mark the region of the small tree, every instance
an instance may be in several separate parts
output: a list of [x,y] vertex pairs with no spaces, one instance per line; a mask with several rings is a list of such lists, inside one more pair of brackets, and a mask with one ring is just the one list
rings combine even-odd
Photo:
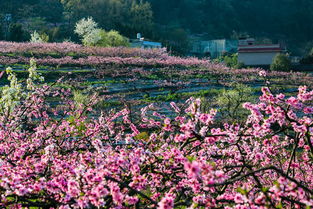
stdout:
[[291,68],[291,62],[287,56],[286,54],[277,54],[274,59],[272,65],[271,63],[270,69],[273,71],[289,71]]
[[93,19],[92,17],[87,17],[89,18],[84,18],[78,21],[76,24],[74,32],[80,36],[81,37],[83,37],[93,32],[93,31],[97,29],[98,25]]
[[40,34],[36,31],[34,31],[31,35],[31,37],[30,42],[33,43],[44,43],[49,41],[49,37],[48,35],[44,33]]
[[101,39],[99,43],[99,46],[110,47],[125,46],[129,46],[129,42],[127,38],[121,35],[120,35],[118,31],[112,30],[108,32],[106,32],[102,30],[100,33],[101,35]]
[[106,31],[97,28],[91,31],[91,32],[86,34],[85,36],[84,34],[82,41],[85,46],[98,46],[100,41],[101,41],[102,37],[101,39],[101,34]]

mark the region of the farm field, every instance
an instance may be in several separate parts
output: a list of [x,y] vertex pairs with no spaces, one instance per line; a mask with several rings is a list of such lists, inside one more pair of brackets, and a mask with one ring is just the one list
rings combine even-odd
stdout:
[[[153,102],[184,102],[190,97],[203,97],[209,99],[214,103],[214,99],[224,91],[231,90],[233,85],[240,83],[252,89],[256,99],[259,95],[261,87],[266,85],[264,78],[258,75],[261,69],[231,69],[219,64],[212,63],[208,60],[202,60],[195,58],[182,58],[170,56],[162,50],[150,50],[119,48],[92,48],[70,43],[59,44],[40,44],[0,42],[1,51],[0,62],[2,71],[10,65],[19,78],[27,78],[27,68],[32,57],[36,62],[38,70],[44,77],[47,84],[54,84],[58,79],[63,78],[57,85],[72,89],[84,95],[97,92],[102,99],[104,107],[129,105],[134,106],[141,106]],[[268,72],[267,78],[273,88],[277,91],[283,91],[290,95],[297,92],[298,86],[302,85],[313,86],[312,73],[294,72]],[[1,81],[0,86],[7,85],[7,81],[4,77]]]
[[171,56],[163,50],[151,50],[119,48],[86,47],[70,43],[24,43],[0,42],[0,120],[0,181],[1,207],[18,208],[154,208],[162,209],[169,208],[313,208],[313,90],[313,72],[298,72],[266,71],[262,69],[233,69],[209,60]]

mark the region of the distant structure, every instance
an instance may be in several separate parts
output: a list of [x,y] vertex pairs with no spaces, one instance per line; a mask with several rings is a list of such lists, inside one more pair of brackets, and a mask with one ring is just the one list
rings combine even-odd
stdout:
[[286,49],[279,44],[255,44],[255,40],[252,38],[241,38],[243,39],[239,39],[238,48],[238,61],[243,63],[247,66],[260,66],[271,65],[275,56],[280,53],[286,53]]
[[130,40],[130,44],[132,48],[140,48],[147,49],[162,48],[162,44],[158,42],[147,41],[142,37],[140,33],[137,33],[137,39],[132,39]]
[[211,59],[217,58],[224,54],[228,53],[232,54],[237,52],[238,45],[238,41],[237,40],[219,39],[215,39],[217,40],[199,41],[195,41],[192,46],[191,55],[197,56],[200,57],[208,57],[213,58]]

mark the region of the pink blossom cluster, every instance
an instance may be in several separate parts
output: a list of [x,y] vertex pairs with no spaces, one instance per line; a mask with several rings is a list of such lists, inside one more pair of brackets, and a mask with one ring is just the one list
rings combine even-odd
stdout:
[[[0,64],[4,65],[17,64],[27,64],[32,57],[36,57],[36,62],[41,65],[64,66],[98,66],[110,64],[119,65],[126,65],[150,67],[178,66],[205,67],[215,69],[227,69],[223,65],[214,63],[207,60],[195,58],[194,57],[186,58],[171,56],[166,52],[166,49],[142,49],[138,48],[112,47],[102,48],[104,47],[87,47],[77,44],[65,42],[63,43],[21,43],[0,41]],[[13,53],[13,55],[7,56]]]
[[[36,62],[40,65],[49,66],[99,66],[110,65],[131,66],[154,67],[173,67],[177,66],[194,67],[204,67],[212,69],[224,69],[225,66],[218,64],[213,63],[208,60],[203,60],[195,58],[185,58],[170,56],[164,59],[156,58],[132,57],[113,57],[95,56],[91,56],[83,57],[76,59],[70,56],[67,56],[59,58],[55,58],[48,56],[44,58],[35,58]],[[11,64],[27,64],[33,58],[21,56],[14,57],[4,56],[0,56],[0,64],[6,65]]]
[[68,42],[58,43],[35,43],[23,42],[25,43],[12,42],[0,41],[0,54],[8,54],[12,53],[22,55],[35,56],[39,56],[43,57],[53,54],[60,56],[66,56],[71,54],[79,56],[91,56],[116,57],[131,57],[154,58],[166,58],[169,56],[165,49],[143,49],[137,48],[115,47],[106,47],[108,48],[100,47],[88,47],[78,44]]
[[[150,105],[142,109],[140,122],[131,117],[130,110],[126,109],[117,112],[111,111],[92,118],[87,116],[96,100],[92,98],[90,103],[78,106],[69,99],[72,91],[65,89],[53,90],[46,85],[29,93],[29,96],[10,112],[0,112],[0,206],[14,208],[31,207],[54,208],[156,208],[160,209],[183,208],[234,208],[238,209],[259,208],[313,208],[313,125],[312,112],[313,92],[304,86],[299,87],[299,94],[295,97],[288,97],[282,94],[274,95],[269,88],[263,88],[259,104],[244,103],[244,107],[252,112],[244,125],[234,124],[225,124],[221,127],[214,125],[215,110],[201,112],[201,100],[190,98],[184,105],[170,104],[177,115],[169,117],[155,111],[154,105]],[[50,95],[61,97],[62,105],[51,108],[46,101]]]

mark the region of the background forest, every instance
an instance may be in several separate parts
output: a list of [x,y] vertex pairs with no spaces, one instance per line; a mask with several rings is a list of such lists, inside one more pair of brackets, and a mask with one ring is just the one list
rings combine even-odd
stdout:
[[[98,22],[100,27],[109,30],[113,29],[118,31],[123,35],[129,38],[136,38],[136,33],[141,32],[145,38],[162,42],[164,46],[170,47],[181,54],[187,53],[194,38],[205,40],[223,38],[236,38],[243,35],[249,35],[264,43],[271,42],[283,41],[287,44],[290,51],[295,55],[304,55],[313,47],[313,12],[313,1],[309,0],[194,0],[0,0],[1,29],[0,38],[13,41],[22,41],[29,40],[29,34],[34,31],[44,32],[48,34],[51,41],[62,41],[66,39],[78,42],[78,38],[73,32],[74,25],[80,18],[91,16]],[[12,18],[8,24],[4,14],[11,14]]]

